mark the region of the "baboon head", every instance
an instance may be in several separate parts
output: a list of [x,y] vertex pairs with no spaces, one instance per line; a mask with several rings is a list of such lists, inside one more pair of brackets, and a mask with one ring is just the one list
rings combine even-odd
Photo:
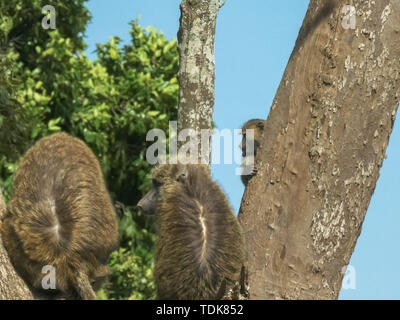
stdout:
[[184,183],[188,174],[188,166],[181,164],[163,164],[154,168],[151,173],[152,182],[152,186],[148,193],[138,202],[137,206],[144,214],[153,215],[157,212],[157,207],[161,199],[163,191],[165,188],[177,186],[180,184]]
[[264,129],[264,125],[265,121],[261,119],[252,119],[248,121],[242,126],[242,139],[240,144],[239,147],[242,151],[242,156],[245,157],[247,153],[246,152],[246,130],[254,130],[253,139],[254,141],[253,150],[249,150],[251,155],[252,154],[256,155],[255,154],[260,143],[260,139],[262,132]]
[[148,193],[146,193],[144,197],[138,202],[137,207],[145,214],[150,215],[154,215],[156,211],[158,200],[159,202],[161,185],[157,182],[153,180],[152,186]]

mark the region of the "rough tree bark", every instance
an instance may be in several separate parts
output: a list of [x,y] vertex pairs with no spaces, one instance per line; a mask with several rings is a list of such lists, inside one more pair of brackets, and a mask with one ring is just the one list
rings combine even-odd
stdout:
[[214,98],[215,66],[214,49],[215,32],[217,16],[220,8],[224,3],[220,0],[183,0],[180,6],[181,10],[180,25],[178,33],[178,48],[180,56],[179,82],[180,86],[179,97],[178,129],[194,129],[198,134],[203,129],[212,129]]
[[[3,246],[2,241],[0,236],[0,300],[34,299],[30,291],[23,280],[17,275],[9,259],[6,251]],[[0,223],[6,208],[3,196],[0,189]]]
[[341,11],[348,0],[334,0],[331,12],[327,15],[320,15],[327,0],[311,0],[300,34],[267,119],[263,139],[256,161],[258,173],[250,182],[243,197],[239,217],[245,232],[248,250],[250,299],[337,299],[343,275],[342,268],[348,264],[356,243],[384,158],[400,98],[400,2],[396,0],[385,0],[375,1],[355,0],[351,3],[356,9],[356,29],[345,29],[342,24],[343,15]]

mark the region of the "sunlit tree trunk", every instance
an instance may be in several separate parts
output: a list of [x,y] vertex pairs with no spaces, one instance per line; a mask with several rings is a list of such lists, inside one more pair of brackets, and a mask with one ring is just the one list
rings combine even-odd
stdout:
[[264,135],[256,161],[258,173],[250,182],[245,191],[239,215],[247,241],[249,270],[249,290],[251,299],[336,299],[340,291],[344,267],[348,264],[361,231],[362,224],[375,187],[384,158],[400,98],[400,2],[396,0],[369,1],[359,0],[350,1],[356,10],[354,20],[345,6],[349,1],[311,0],[299,36],[266,121]]
[[[187,129],[193,129],[199,139],[202,128],[210,131],[212,127],[214,100],[215,66],[214,46],[216,23],[219,10],[223,4],[223,0],[183,0],[180,6],[181,10],[180,25],[178,35],[178,48],[180,56],[179,81],[180,86],[179,95],[178,130]],[[204,136],[203,154],[207,161],[210,154],[210,150],[209,146],[211,137]]]

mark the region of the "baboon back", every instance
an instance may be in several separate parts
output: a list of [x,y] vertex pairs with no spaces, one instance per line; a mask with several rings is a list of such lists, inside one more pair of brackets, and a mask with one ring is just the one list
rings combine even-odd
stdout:
[[1,229],[3,241],[13,263],[28,284],[37,289],[41,289],[42,271],[43,266],[50,265],[56,268],[56,277],[57,289],[67,292],[71,291],[78,296],[84,296],[85,286],[99,278],[104,277],[107,272],[106,264],[110,253],[117,245],[117,222],[115,213],[105,186],[99,162],[89,148],[80,140],[63,133],[59,133],[40,140],[26,154],[22,160],[13,180],[12,189],[12,199],[8,207]]
[[[240,276],[241,269],[244,263],[244,247],[242,234],[240,226],[222,190],[211,178],[209,172],[204,166],[192,165],[186,165],[187,171],[185,178],[180,182],[173,178],[175,174],[171,174],[170,181],[165,180],[161,193],[161,200],[157,211],[158,231],[158,238],[156,243],[155,264],[155,276],[158,299],[217,299],[223,280],[237,281]],[[157,175],[163,171],[174,170],[174,165],[164,165],[154,170],[153,175],[157,180]]]

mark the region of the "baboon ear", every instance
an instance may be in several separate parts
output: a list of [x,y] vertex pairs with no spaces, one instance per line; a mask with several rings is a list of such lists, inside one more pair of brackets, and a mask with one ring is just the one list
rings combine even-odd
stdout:
[[261,120],[257,122],[257,127],[262,130],[264,129],[264,121]]

